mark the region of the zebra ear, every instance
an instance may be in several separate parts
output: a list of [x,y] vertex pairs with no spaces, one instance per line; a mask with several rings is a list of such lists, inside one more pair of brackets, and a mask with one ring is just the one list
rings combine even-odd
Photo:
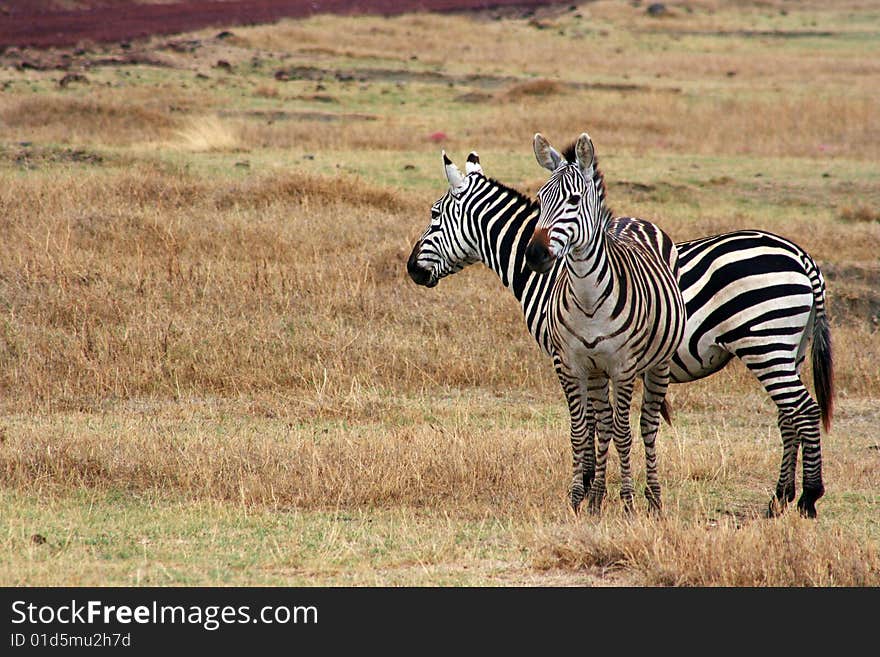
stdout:
[[579,168],[585,173],[593,169],[595,165],[595,153],[594,146],[589,135],[585,132],[580,135],[577,141],[575,151]]
[[540,133],[535,133],[533,145],[536,158],[539,165],[551,171],[555,171],[559,166],[562,161],[561,155],[549,143]]
[[450,159],[444,150],[442,153],[444,167],[447,179],[452,190],[456,190],[463,186],[465,181],[460,171]]
[[476,172],[482,174],[483,172],[480,162],[478,154],[473,150],[468,156],[466,164],[466,173],[469,174]]

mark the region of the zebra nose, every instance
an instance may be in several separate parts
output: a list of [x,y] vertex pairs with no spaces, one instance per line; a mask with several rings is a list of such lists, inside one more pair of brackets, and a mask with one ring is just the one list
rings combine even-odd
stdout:
[[533,238],[528,245],[525,253],[526,263],[529,268],[538,273],[546,273],[551,269],[554,259],[547,246]]
[[417,242],[414,247],[412,252],[407,262],[407,271],[411,279],[418,285],[432,287],[431,283],[432,276],[431,271],[418,265],[417,260],[421,242]]

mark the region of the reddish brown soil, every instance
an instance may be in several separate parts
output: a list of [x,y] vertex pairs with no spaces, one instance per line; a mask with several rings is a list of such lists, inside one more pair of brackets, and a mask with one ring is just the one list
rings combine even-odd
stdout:
[[58,10],[50,0],[0,0],[0,48],[11,46],[44,48],[58,46],[71,46],[83,42],[115,42],[132,40],[156,34],[172,34],[210,27],[220,28],[238,25],[269,23],[287,17],[304,17],[318,13],[395,15],[415,11],[450,11],[512,7],[526,8],[558,3],[536,0],[229,0],[185,0],[169,4],[139,4],[135,2],[84,0],[78,3],[79,10]]

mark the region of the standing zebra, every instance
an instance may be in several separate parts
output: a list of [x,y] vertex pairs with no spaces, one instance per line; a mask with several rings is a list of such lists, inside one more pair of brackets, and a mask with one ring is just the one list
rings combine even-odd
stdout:
[[[604,204],[602,175],[595,164],[593,143],[584,132],[575,145],[576,162],[567,162],[539,133],[533,139],[537,161],[553,173],[539,191],[540,216],[525,253],[528,266],[543,274],[551,269],[553,260],[563,259],[565,264],[555,279],[548,308],[548,323],[554,366],[570,407],[573,440],[582,434],[576,424],[584,424],[584,407],[591,406],[595,415],[597,442],[594,479],[587,495],[590,510],[598,511],[605,493],[606,456],[612,437],[619,456],[621,475],[621,497],[628,509],[632,505],[633,485],[629,455],[632,441],[629,415],[635,380],[640,376],[644,382],[640,425],[646,460],[646,497],[653,509],[660,510],[661,500],[655,445],[661,409],[670,379],[671,361],[685,333],[686,310],[678,283],[677,251],[670,237],[652,223],[640,222],[638,231],[607,231],[612,214]],[[572,491],[572,505],[576,508],[585,492]],[[610,388],[614,391],[613,407],[609,399]]]
[[[799,371],[807,341],[812,337],[814,382],[826,430],[830,425],[833,376],[828,325],[824,310],[825,282],[811,257],[794,243],[764,231],[744,230],[677,244],[680,272],[679,281],[688,314],[685,336],[672,362],[672,382],[683,383],[698,380],[723,368],[734,355],[748,361],[750,370],[759,376],[765,388],[778,378],[773,372]],[[538,206],[530,198],[484,175],[476,152],[467,157],[466,175],[462,175],[444,152],[443,163],[450,189],[432,206],[430,226],[415,244],[406,267],[415,283],[432,288],[444,277],[478,261],[492,269],[520,303],[529,332],[545,354],[551,353],[546,321],[548,296],[563,261],[554,260],[550,274],[538,275],[525,266],[525,248],[537,222]],[[769,391],[778,405],[784,452],[779,481],[769,511],[778,512],[794,498],[798,440],[795,426],[818,436],[819,424],[812,411],[816,404],[791,404],[810,396],[798,378],[789,389]],[[595,458],[590,414],[584,433],[573,446],[573,484],[584,490],[591,486]],[[613,218],[608,230],[626,230],[638,221]],[[803,293],[810,295],[809,311],[803,312]],[[788,311],[775,319],[771,314],[782,309]],[[810,515],[805,505],[800,510]]]

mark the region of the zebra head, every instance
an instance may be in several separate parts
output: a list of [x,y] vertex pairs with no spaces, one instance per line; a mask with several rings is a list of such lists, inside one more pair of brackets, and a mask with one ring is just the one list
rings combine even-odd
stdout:
[[449,187],[445,194],[431,207],[431,223],[415,245],[407,262],[407,271],[414,282],[422,286],[433,287],[444,277],[459,271],[468,265],[480,261],[476,243],[467,226],[467,213],[465,208],[475,178],[483,175],[477,152],[471,152],[467,158],[466,171],[464,176],[444,151],[442,155],[444,168]]
[[538,163],[552,172],[550,179],[539,190],[540,215],[526,252],[526,261],[529,267],[540,274],[550,270],[554,260],[565,256],[573,250],[588,244],[599,228],[601,201],[600,193],[601,179],[596,180],[596,167],[594,147],[588,133],[582,133],[572,151],[564,158],[539,132],[534,138],[534,150]]

